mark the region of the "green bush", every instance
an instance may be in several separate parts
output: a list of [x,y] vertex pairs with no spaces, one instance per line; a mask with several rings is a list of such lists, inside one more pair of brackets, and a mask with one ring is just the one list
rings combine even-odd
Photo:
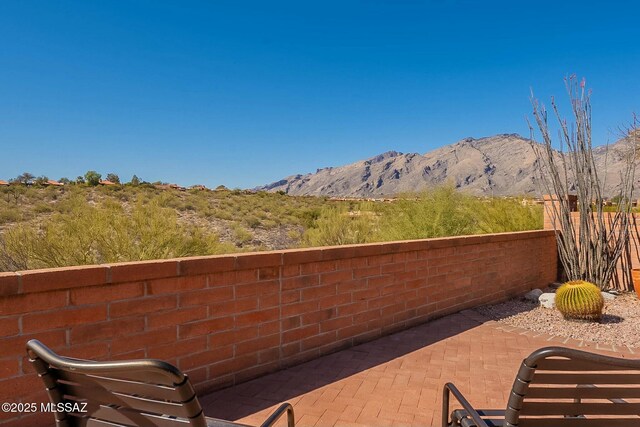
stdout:
[[253,234],[238,224],[234,224],[232,227],[236,241],[241,247],[245,245],[253,240]]
[[157,201],[145,204],[139,203],[132,207],[131,212],[127,214],[118,202],[108,201],[95,207],[75,199],[70,202],[64,214],[55,214],[39,226],[28,224],[20,224],[7,229],[0,240],[0,270],[27,269],[167,258],[212,254],[232,251],[232,246],[221,244],[216,236],[196,228],[180,225],[174,210],[161,207]]
[[303,237],[304,243],[308,246],[325,246],[351,244],[365,243],[370,241],[371,235],[373,228],[371,219],[353,215],[344,208],[329,206],[321,210],[318,218],[314,221],[313,226],[306,231]]
[[417,239],[474,234],[476,230],[474,218],[468,215],[468,205],[470,197],[462,194],[449,185],[425,192],[417,196],[405,196],[383,208],[382,217],[377,235],[377,240],[398,240]]
[[306,228],[303,239],[304,245],[333,245],[379,241],[405,240],[538,229],[542,229],[542,206],[524,206],[519,199],[483,199],[463,194],[451,186],[442,186],[416,195],[412,194],[401,196],[392,203],[384,204],[364,202],[332,202],[333,206],[321,208],[317,207],[295,210],[283,210],[283,216],[288,212],[295,212],[299,222]]
[[492,233],[521,231],[539,229],[543,228],[543,205],[523,205],[521,201],[517,199],[493,199],[481,201],[476,200],[470,207],[470,216],[474,217],[477,225],[477,233]]

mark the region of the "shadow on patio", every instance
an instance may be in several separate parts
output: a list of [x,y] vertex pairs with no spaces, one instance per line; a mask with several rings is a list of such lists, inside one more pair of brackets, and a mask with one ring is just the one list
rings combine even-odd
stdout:
[[[485,334],[472,332],[482,324],[471,316],[458,313],[354,347],[344,350],[232,387],[203,396],[201,400],[207,416],[258,424],[277,403],[288,401],[294,405],[298,425],[347,425],[354,424],[373,425],[431,425],[439,401],[442,384],[449,380],[464,381],[468,384],[471,372],[470,354],[480,347],[493,344],[481,338]],[[500,370],[497,354],[482,362],[492,370]],[[501,387],[494,393],[502,399]],[[489,381],[500,381],[493,373]],[[516,365],[522,360],[518,356],[515,360]],[[507,374],[512,381],[513,370]]]
[[[442,385],[453,381],[475,406],[503,409],[518,368],[523,359],[536,349],[552,345],[578,347],[577,341],[564,343],[564,339],[523,330],[509,331],[484,318],[475,311],[469,310],[454,314],[348,349],[232,387],[203,396],[201,400],[206,415],[258,425],[279,402],[288,401],[295,407],[297,426],[440,426]],[[618,356],[622,354],[589,348],[586,350]]]

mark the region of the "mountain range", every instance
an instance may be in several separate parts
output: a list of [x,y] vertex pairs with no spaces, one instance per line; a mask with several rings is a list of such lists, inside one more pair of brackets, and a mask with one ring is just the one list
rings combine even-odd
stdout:
[[[369,198],[392,196],[399,193],[416,192],[442,184],[451,184],[459,189],[472,194],[490,196],[540,196],[542,192],[536,170],[537,162],[530,140],[517,134],[501,134],[493,136],[480,138],[467,138],[423,154],[389,151],[368,159],[342,166],[321,168],[314,173],[293,175],[255,189],[266,191],[282,191],[291,195],[302,195]],[[625,162],[622,153],[624,138],[614,144],[593,148],[594,158],[606,196],[615,196]]]

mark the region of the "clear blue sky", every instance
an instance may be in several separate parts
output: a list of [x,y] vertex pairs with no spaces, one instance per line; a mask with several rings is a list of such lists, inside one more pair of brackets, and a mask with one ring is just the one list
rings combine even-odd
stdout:
[[593,90],[594,142],[603,143],[616,138],[610,131],[630,120],[632,111],[640,112],[640,7],[633,2],[519,2],[382,0],[302,1],[42,1],[18,0],[0,2],[0,178],[8,179],[26,171],[56,179],[63,176],[74,178],[92,168],[103,174],[114,172],[127,181],[134,173],[144,180],[247,188],[321,167],[342,165],[390,150],[422,153],[463,138],[515,132],[529,135],[524,117],[530,114],[529,87],[545,102],[553,93],[564,101],[563,77],[572,72],[585,77]]

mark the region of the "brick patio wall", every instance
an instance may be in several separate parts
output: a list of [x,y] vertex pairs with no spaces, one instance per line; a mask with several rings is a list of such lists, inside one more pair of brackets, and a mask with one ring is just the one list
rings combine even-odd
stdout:
[[[60,354],[81,358],[100,359],[155,358],[167,360],[189,374],[199,393],[233,384],[415,325],[433,318],[542,287],[556,279],[557,255],[554,231],[538,231],[334,247],[330,247],[28,271],[0,274],[0,402],[46,402],[43,386],[25,357],[25,342],[35,337]],[[50,413],[22,416],[0,413],[0,424],[37,425],[52,419]]]

